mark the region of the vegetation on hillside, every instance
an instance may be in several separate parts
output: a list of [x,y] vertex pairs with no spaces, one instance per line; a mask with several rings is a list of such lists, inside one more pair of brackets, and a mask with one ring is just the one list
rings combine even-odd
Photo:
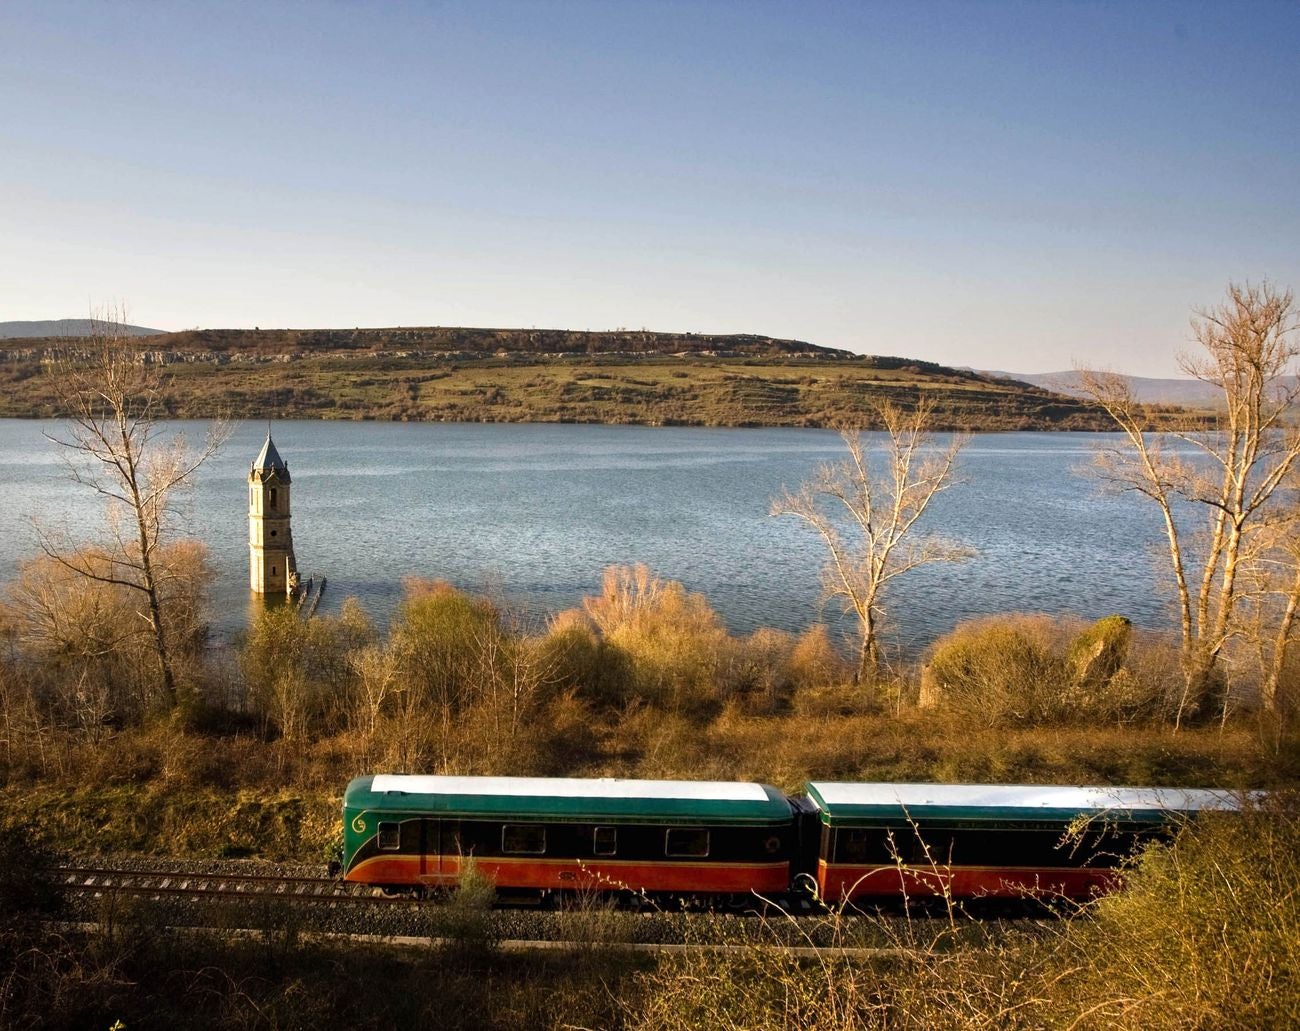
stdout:
[[[934,428],[967,430],[1094,429],[1104,426],[1105,414],[1092,404],[1020,383],[908,359],[855,355],[798,342],[751,336],[727,337],[656,333],[433,329],[321,331],[191,331],[130,342],[143,361],[160,364],[166,372],[165,412],[180,419],[255,412],[259,417],[497,422],[559,422],[721,426],[876,426],[882,402],[911,407],[923,399],[934,406]],[[78,341],[0,341],[0,417],[49,417],[64,412],[48,368],[55,356],[77,356],[85,345]]]

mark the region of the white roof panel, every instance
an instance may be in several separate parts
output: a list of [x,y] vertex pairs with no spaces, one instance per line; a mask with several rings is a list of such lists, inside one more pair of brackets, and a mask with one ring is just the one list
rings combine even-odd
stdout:
[[813,782],[809,786],[828,806],[902,806],[906,808],[943,807],[974,807],[1095,811],[1113,809],[1188,811],[1203,809],[1237,809],[1237,798],[1230,792],[1218,790],[1167,788],[1030,785],[976,785],[962,784]]
[[375,775],[370,789],[375,792],[400,792],[409,794],[632,799],[677,799],[715,801],[767,801],[768,796],[762,784],[740,782],[628,780],[611,778],[542,778],[418,775]]

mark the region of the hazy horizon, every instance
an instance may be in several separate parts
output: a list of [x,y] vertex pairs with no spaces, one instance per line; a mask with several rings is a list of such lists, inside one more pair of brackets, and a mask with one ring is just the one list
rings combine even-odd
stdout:
[[0,104],[6,112],[6,159],[0,171],[0,311],[22,320],[74,318],[119,302],[131,323],[172,329],[432,325],[755,333],[974,368],[1051,372],[1085,362],[1149,377],[1176,377],[1192,308],[1218,304],[1230,279],[1300,286],[1300,133],[1291,132],[1300,73],[1294,54],[1300,11],[1296,4],[971,4],[585,3],[149,5],[54,1],[0,6]]

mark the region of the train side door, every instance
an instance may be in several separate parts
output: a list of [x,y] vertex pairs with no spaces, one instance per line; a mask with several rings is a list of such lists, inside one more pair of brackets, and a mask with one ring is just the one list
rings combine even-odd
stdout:
[[420,819],[420,839],[418,876],[422,883],[430,883],[437,874],[438,862],[438,843],[439,833],[437,820]]
[[427,819],[422,821],[425,844],[422,850],[421,876],[427,883],[440,884],[453,882],[459,877],[460,858],[462,851],[460,839],[460,820]]
[[440,872],[445,882],[454,883],[458,881],[461,873],[462,858],[471,851],[464,846],[461,820],[440,820],[441,838],[440,856],[441,860]]

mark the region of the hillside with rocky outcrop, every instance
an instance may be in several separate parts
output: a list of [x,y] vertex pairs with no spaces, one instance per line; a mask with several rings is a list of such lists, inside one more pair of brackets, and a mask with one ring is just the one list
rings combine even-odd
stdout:
[[[1086,402],[1012,380],[901,357],[861,355],[804,342],[758,335],[433,327],[369,329],[191,330],[126,341],[143,363],[161,367],[168,413],[177,417],[320,418],[450,421],[583,422],[723,426],[796,426],[873,425],[874,405],[885,400],[910,406],[923,397],[934,401],[937,427],[968,430],[1105,428],[1105,417]],[[55,357],[88,358],[91,350],[84,339],[47,337],[0,341],[0,416],[44,417],[60,415],[56,385],[46,374]]]

